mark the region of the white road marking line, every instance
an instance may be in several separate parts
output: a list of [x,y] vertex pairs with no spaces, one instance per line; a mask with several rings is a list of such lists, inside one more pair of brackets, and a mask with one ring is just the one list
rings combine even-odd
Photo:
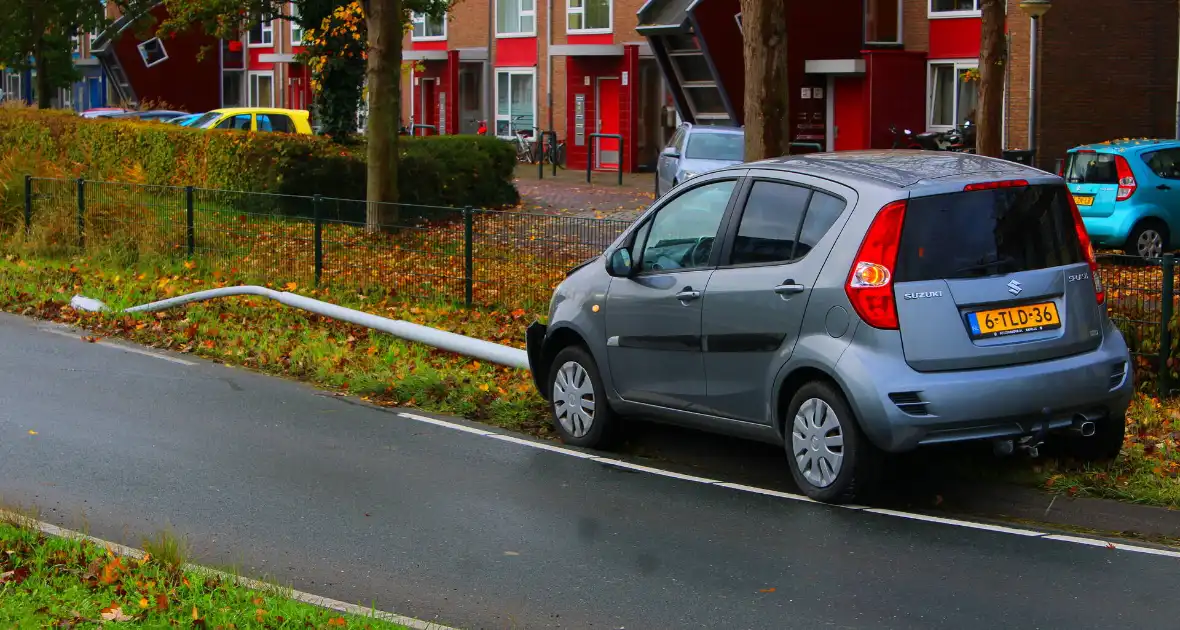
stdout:
[[[749,493],[802,502],[819,503],[803,495],[688,475],[593,455],[556,445],[542,443],[490,431],[483,431],[453,422],[407,413],[398,413],[399,416],[445,428],[461,431],[533,448],[671,478]],[[832,505],[836,507],[931,523],[1026,537],[1046,539],[1090,546],[1108,547],[1112,544],[1114,550],[1168,557],[1180,558],[1180,551],[1175,551],[1109,542],[1100,540],[1052,534],[1048,532],[989,524],[857,505]]]
[[[120,350],[126,352],[163,360],[174,363],[187,366],[194,366],[198,363],[119,343],[112,343],[99,339],[93,345]],[[56,335],[75,339],[81,341],[84,334],[63,329],[56,329],[44,327],[39,327],[40,331]]]
[[[387,621],[417,630],[458,630],[448,626],[365,607],[304,592],[280,587],[274,584],[248,578],[193,564],[185,564],[182,569],[207,575],[213,575],[248,589],[264,592],[278,592],[283,596],[296,601],[361,617]],[[54,537],[89,541],[120,556],[143,559],[144,551],[94,537],[78,532],[9,512],[0,509],[0,520],[10,521]]]

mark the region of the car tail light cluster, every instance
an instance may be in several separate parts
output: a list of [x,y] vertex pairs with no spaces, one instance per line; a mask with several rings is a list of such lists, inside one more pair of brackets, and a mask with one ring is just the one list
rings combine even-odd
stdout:
[[1027,180],[1003,180],[1001,181],[985,182],[968,184],[964,187],[964,191],[970,192],[972,191],[989,190],[1005,188],[1024,187],[1030,186]]
[[1129,164],[1125,158],[1120,155],[1115,155],[1115,162],[1118,181],[1118,188],[1116,196],[1116,201],[1124,201],[1130,198],[1135,192],[1137,188],[1137,182]]
[[852,306],[860,318],[871,326],[880,329],[898,329],[899,325],[893,288],[893,280],[900,240],[900,234],[906,210],[906,201],[900,200],[888,204],[881,209],[871,225],[852,265],[846,286],[846,292]]
[[1078,240],[1089,266],[1098,304],[1103,304],[1105,300],[1104,287],[1100,276],[1099,267],[1093,247],[1079,210],[1072,194],[1066,194],[1070,206],[1074,222]]

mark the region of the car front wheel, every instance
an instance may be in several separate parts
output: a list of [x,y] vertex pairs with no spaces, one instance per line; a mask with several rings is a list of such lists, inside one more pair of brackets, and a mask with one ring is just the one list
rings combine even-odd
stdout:
[[550,370],[550,405],[555,429],[564,443],[575,446],[598,449],[610,448],[619,438],[621,421],[610,407],[605,395],[605,388],[595,361],[586,349],[579,346],[570,346],[557,353]]
[[814,500],[831,503],[846,503],[862,500],[870,495],[881,475],[883,455],[864,435],[850,407],[839,390],[827,382],[811,382],[800,388],[791,401],[785,421],[784,441],[793,478],[803,493]]

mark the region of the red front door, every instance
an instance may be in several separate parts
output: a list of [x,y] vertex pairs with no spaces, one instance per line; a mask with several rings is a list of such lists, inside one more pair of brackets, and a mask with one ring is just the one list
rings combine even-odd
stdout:
[[421,129],[417,135],[436,135],[438,126],[437,87],[437,80],[433,79],[424,79],[421,81],[422,91],[421,112],[422,124],[431,126],[430,127]]
[[[616,77],[598,77],[596,81],[596,96],[595,100],[596,132],[604,134],[619,134],[621,129],[619,117],[620,80]],[[595,168],[605,170],[614,170],[618,169],[621,156],[620,144],[617,139],[609,138],[595,138]]]

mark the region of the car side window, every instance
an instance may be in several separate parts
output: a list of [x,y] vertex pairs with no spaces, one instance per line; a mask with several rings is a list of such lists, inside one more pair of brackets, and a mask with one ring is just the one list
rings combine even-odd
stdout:
[[736,180],[723,180],[702,185],[684,192],[663,206],[650,222],[650,229],[645,227],[640,230],[641,234],[646,231],[646,240],[641,243],[640,270],[644,272],[693,269],[707,266],[717,233],[736,184]]
[[794,256],[795,260],[801,259],[808,254],[829,231],[843,212],[846,206],[846,202],[838,197],[815,190],[810,201],[796,245]]
[[1159,177],[1167,179],[1180,179],[1180,149],[1164,149],[1143,155],[1144,160],[1152,171]]
[[217,129],[250,130],[251,128],[251,114],[240,114],[228,118],[224,120],[217,125]]
[[689,133],[687,128],[681,128],[675,145],[678,153],[682,155],[684,154],[688,139]]
[[290,133],[293,127],[289,117],[279,114],[259,114],[257,117],[258,130],[262,131],[284,133]]
[[682,127],[677,129],[672,138],[669,142],[667,146],[669,148],[674,148],[679,152],[679,147],[684,134],[684,128]]
[[736,265],[748,264],[787,263],[802,257],[797,244],[806,209],[812,193],[810,189],[780,182],[755,181],[744,205],[729,264]]

